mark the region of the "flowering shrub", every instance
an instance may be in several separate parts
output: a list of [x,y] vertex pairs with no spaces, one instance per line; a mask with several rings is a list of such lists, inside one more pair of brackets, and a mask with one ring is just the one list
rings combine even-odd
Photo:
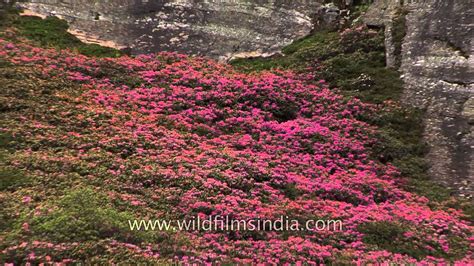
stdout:
[[[11,135],[14,150],[5,155],[6,166],[28,173],[31,181],[9,191],[7,183],[1,193],[11,223],[6,225],[2,239],[0,259],[6,262],[135,261],[161,262],[177,260],[188,263],[218,262],[251,263],[382,263],[441,263],[456,260],[459,264],[472,262],[472,227],[458,210],[432,210],[427,199],[405,191],[398,186],[399,171],[394,167],[372,160],[369,151],[375,142],[376,129],[357,119],[377,109],[355,99],[347,100],[329,90],[324,81],[310,82],[310,77],[287,72],[244,74],[210,60],[168,53],[115,58],[90,58],[67,51],[36,48],[24,43],[13,43],[0,39],[0,58],[13,65],[2,69],[2,78],[9,83],[2,83],[3,134]],[[343,220],[343,231],[255,232],[141,232],[134,235],[125,228],[128,217],[182,219],[198,216],[205,218],[210,215],[223,215],[245,220],[255,218],[276,219],[282,215],[304,220],[320,217]],[[401,244],[392,248],[389,243]]]

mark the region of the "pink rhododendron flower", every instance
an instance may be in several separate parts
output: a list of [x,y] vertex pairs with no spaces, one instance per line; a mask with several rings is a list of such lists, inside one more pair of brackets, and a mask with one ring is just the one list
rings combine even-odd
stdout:
[[[139,261],[166,263],[176,260],[186,264],[236,263],[251,264],[323,264],[343,257],[355,264],[472,264],[472,252],[467,251],[453,262],[445,258],[454,255],[455,244],[473,247],[473,225],[464,219],[461,211],[446,208],[434,208],[429,200],[405,190],[399,170],[374,158],[371,149],[378,142],[376,129],[359,118],[377,113],[379,107],[363,103],[356,99],[345,99],[314,76],[281,71],[246,74],[237,72],[227,65],[203,58],[164,53],[115,58],[91,58],[66,50],[36,48],[24,43],[12,44],[0,38],[0,46],[10,48],[0,51],[0,58],[21,69],[33,69],[24,76],[41,83],[48,81],[74,85],[69,88],[55,88],[50,95],[36,90],[31,95],[44,95],[35,104],[35,110],[20,108],[8,115],[9,127],[1,130],[29,139],[16,150],[10,166],[20,169],[27,169],[46,184],[35,200],[38,206],[22,223],[22,238],[1,250],[3,256],[42,259],[67,263],[92,245],[98,245],[107,259],[124,254]],[[154,232],[152,237],[164,242],[156,243],[122,228],[105,218],[123,216],[151,218],[162,217],[177,219],[206,218],[217,215],[248,221],[257,218],[273,220],[285,215],[303,221],[317,217],[343,220],[343,231],[288,231],[262,230],[254,232],[207,231]],[[57,222],[55,215],[70,211],[52,194],[63,184],[95,186],[93,192],[104,197],[99,200],[102,208],[93,207],[93,230],[106,229],[93,236],[93,241],[83,243],[74,238],[32,238],[40,221]],[[396,239],[437,256],[414,257],[367,243],[363,225],[385,225],[398,234]],[[82,223],[81,217],[71,217],[71,224]],[[26,195],[20,202],[29,204],[33,198]],[[9,98],[22,106],[26,99]],[[20,209],[14,215],[20,216],[26,209]],[[81,204],[93,204],[87,198]]]
[[31,201],[31,197],[29,196],[25,196],[24,198],[23,196],[22,202],[25,203],[29,203]]

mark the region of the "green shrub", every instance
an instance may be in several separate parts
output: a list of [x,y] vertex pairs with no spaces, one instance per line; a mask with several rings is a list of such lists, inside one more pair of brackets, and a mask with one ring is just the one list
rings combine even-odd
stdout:
[[292,200],[294,200],[298,198],[299,196],[303,195],[303,191],[302,191],[296,187],[297,186],[293,183],[279,184],[275,184],[271,183],[273,187],[282,191],[286,197]]
[[448,189],[436,183],[431,180],[417,179],[413,178],[407,180],[407,184],[404,185],[404,188],[419,195],[427,197],[430,201],[435,202],[443,202],[449,200],[451,196],[451,191]]
[[11,147],[11,143],[13,140],[13,136],[11,134],[7,133],[0,133],[0,149],[7,149]]
[[397,132],[392,128],[384,128],[384,130],[381,130],[378,139],[379,139],[378,144],[374,146],[373,150],[375,154],[379,155],[379,158],[383,163],[392,162],[397,159],[403,158],[412,154],[416,149],[416,147],[412,147],[409,143],[405,142],[397,136]]
[[241,71],[246,72],[261,71],[275,69],[284,69],[289,67],[292,63],[291,58],[282,56],[277,56],[270,58],[243,58],[235,59],[230,62],[235,68]]
[[120,212],[114,209],[108,197],[89,188],[82,188],[68,192],[59,202],[56,210],[44,216],[39,216],[34,218],[31,224],[32,230],[36,235],[46,237],[56,241],[65,242],[77,241],[78,242],[110,238],[126,242],[135,243],[140,243],[150,238],[143,232],[131,231],[128,224],[128,220],[134,219],[130,213]]
[[12,66],[12,65],[9,61],[2,59],[0,59],[0,68],[3,68]]
[[403,40],[406,35],[406,16],[409,12],[405,9],[399,8],[396,15],[394,20],[393,21],[393,26],[392,30],[393,34],[393,43],[395,44],[395,48],[394,55],[395,55],[397,60],[396,63],[396,67],[400,67],[401,61],[402,46]]
[[1,1],[0,4],[0,27],[6,27],[11,25],[11,16],[14,15],[18,15],[18,10],[13,7],[14,3],[13,2],[15,1],[11,1],[8,3],[4,2],[6,1]]
[[101,46],[97,44],[90,44],[86,45],[82,44],[77,48],[79,52],[80,53],[87,56],[98,57],[118,57],[122,55],[123,53],[119,50],[107,47]]
[[[0,191],[10,190],[14,190],[18,188],[29,184],[32,180],[26,175],[25,175],[23,171],[7,166],[2,163],[0,166]],[[11,134],[5,133],[0,133],[0,162],[5,161],[5,157],[7,157],[8,152],[13,148],[13,144],[14,138]]]
[[310,48],[314,48],[321,47],[328,48],[331,46],[337,46],[338,36],[338,32],[317,32],[301,39],[296,40],[291,44],[283,48],[282,51],[284,54],[289,55],[299,52],[300,53],[305,49]]
[[[15,215],[13,211],[12,210],[12,199],[2,195],[0,195],[0,208],[3,212],[0,212],[0,232],[5,232],[9,229],[13,227],[15,220]],[[0,248],[2,248],[2,243],[0,243]],[[1,255],[0,257],[0,262],[1,260]]]
[[10,190],[14,190],[27,185],[31,183],[31,179],[27,176],[21,171],[16,169],[3,166],[0,166],[0,191]]
[[363,242],[369,245],[377,245],[380,249],[391,250],[394,248],[393,245],[396,241],[403,239],[403,235],[407,230],[401,227],[401,225],[384,221],[378,222],[370,222],[359,225],[358,231],[364,234],[363,238]]
[[42,46],[64,48],[68,48],[77,46],[81,44],[80,40],[71,34],[67,32],[69,27],[66,21],[55,17],[48,17],[44,19],[34,16],[21,16],[16,20],[14,25],[19,29],[22,35],[36,42]]
[[[370,222],[362,224],[358,226],[358,231],[364,234],[363,238],[363,242],[368,245],[378,249],[387,250],[394,253],[404,254],[419,259],[425,258],[427,256],[445,257],[448,255],[443,252],[438,243],[422,239],[407,239],[404,234],[409,229],[400,224],[392,222],[382,221],[377,222]],[[432,246],[433,250],[427,249],[426,245]]]
[[427,172],[429,168],[427,161],[421,156],[412,155],[410,154],[394,160],[393,164],[397,166],[400,171],[402,176],[417,179],[424,180],[428,180]]
[[277,121],[284,122],[295,119],[299,110],[299,109],[298,105],[292,102],[288,101],[280,101],[282,102],[278,102],[277,108],[271,109],[271,114],[275,117]]

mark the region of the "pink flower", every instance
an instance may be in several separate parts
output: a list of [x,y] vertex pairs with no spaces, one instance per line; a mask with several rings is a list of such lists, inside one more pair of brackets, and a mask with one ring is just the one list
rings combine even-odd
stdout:
[[36,257],[34,252],[30,252],[32,253],[29,253],[28,258],[30,260],[34,260]]
[[136,206],[142,205],[143,203],[137,200],[132,200],[131,203],[131,205]]
[[23,196],[22,202],[25,203],[29,203],[31,201],[31,197],[29,196],[25,196],[24,198]]
[[[360,224],[382,222],[414,228],[405,234],[407,239],[428,250],[439,245],[450,256],[449,237],[456,237],[473,242],[472,225],[462,220],[462,211],[430,208],[430,201],[404,190],[400,183],[400,171],[390,164],[383,164],[371,157],[371,149],[378,141],[376,128],[358,118],[365,115],[377,115],[380,107],[362,103],[356,99],[347,100],[328,88],[325,80],[314,81],[321,66],[311,68],[314,74],[308,75],[279,71],[248,74],[239,73],[228,66],[203,58],[191,58],[174,53],[164,53],[116,58],[90,58],[67,51],[36,48],[22,42],[10,47],[15,53],[0,49],[0,58],[15,65],[44,70],[34,74],[44,80],[65,80],[79,87],[74,93],[64,90],[55,91],[54,98],[61,99],[62,106],[37,102],[52,111],[38,116],[21,109],[12,121],[14,132],[32,139],[17,151],[11,167],[34,170],[38,175],[61,181],[73,171],[75,181],[98,185],[100,189],[121,212],[131,204],[137,214],[161,217],[207,217],[218,214],[245,220],[257,217],[272,219],[285,215],[303,220],[318,217],[343,218],[343,231],[324,230],[317,234],[305,234],[262,230],[255,235],[241,232],[178,232],[172,236],[179,240],[172,250],[187,250],[186,255],[175,259],[190,264],[207,264],[223,262],[253,264],[265,263],[316,264],[333,260],[327,257],[344,255],[360,264],[429,264],[446,261],[442,258],[428,257],[420,260],[385,250],[374,250],[364,242]],[[32,242],[31,248],[62,258],[74,253],[70,249],[81,245],[72,239],[66,243]],[[113,252],[125,247],[135,257],[160,258],[153,245],[143,243],[138,246],[118,241],[112,237],[108,251]],[[37,217],[53,213],[58,209],[39,203],[34,213]],[[6,247],[7,254],[20,248],[29,254],[28,243]],[[350,30],[343,35],[350,40],[357,31]],[[388,102],[383,108],[395,109],[400,107]],[[26,221],[22,226],[24,236],[30,229]],[[32,203],[32,197],[24,196],[22,203]],[[9,46],[9,42],[0,38],[0,47]],[[458,262],[469,262],[470,253]],[[52,144],[68,149],[50,149]],[[14,215],[20,215],[23,210],[18,208]],[[34,149],[32,144],[40,145],[40,149]]]
[[29,224],[26,222],[22,224],[22,228],[24,231],[29,232]]
[[252,138],[249,134],[245,134],[245,135],[241,137],[238,141],[238,145],[243,146],[248,146],[251,142],[252,144],[253,139]]
[[7,50],[11,50],[15,48],[15,45],[13,43],[9,43],[7,44],[3,47]]

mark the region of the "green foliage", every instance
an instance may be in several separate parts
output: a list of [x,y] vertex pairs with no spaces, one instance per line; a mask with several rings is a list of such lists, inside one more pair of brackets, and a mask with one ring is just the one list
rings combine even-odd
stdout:
[[[284,54],[289,55],[297,53],[302,54],[309,52],[304,49],[319,49],[323,48],[324,54],[329,48],[337,42],[338,38],[338,32],[318,32],[303,38],[295,41],[291,44],[283,48],[282,51]],[[339,47],[335,47],[336,50]]]
[[276,56],[269,58],[242,58],[231,60],[231,64],[237,69],[244,72],[251,72],[255,71],[257,72],[266,70],[277,69],[286,69],[293,65],[294,61],[293,59],[285,56]]
[[295,103],[287,101],[283,101],[279,103],[278,102],[278,107],[271,110],[271,111],[273,115],[278,121],[283,122],[291,120],[296,118],[299,110],[299,108]]
[[364,52],[358,51],[350,54],[340,54],[329,59],[323,63],[322,74],[322,78],[328,81],[333,86],[342,89],[345,94],[357,97],[366,102],[370,102],[379,104],[387,100],[397,100],[402,90],[402,84],[398,72],[385,68],[384,55],[382,52]]
[[297,198],[304,193],[302,191],[296,187],[297,186],[293,183],[288,183],[286,184],[272,184],[273,187],[282,191],[286,197],[293,200]]
[[363,238],[363,242],[369,245],[375,245],[382,249],[389,250],[394,250],[394,243],[403,239],[403,235],[407,230],[402,227],[401,225],[384,221],[378,222],[370,222],[359,225],[358,231],[364,234]]
[[[8,197],[6,197],[0,194],[0,208],[3,212],[0,212],[0,240],[3,236],[3,233],[15,226],[16,219],[15,218],[16,214],[15,213],[16,209],[13,207],[15,203],[13,199]],[[0,241],[0,249],[2,249],[3,245],[2,241]],[[0,253],[0,261],[2,261],[2,257]]]
[[408,14],[407,10],[400,8],[397,11],[397,15],[393,21],[393,26],[392,30],[393,34],[393,42],[395,45],[395,51],[394,53],[397,58],[397,61],[396,66],[399,67],[401,63],[402,43],[404,38],[406,34],[406,15]]
[[356,20],[368,10],[370,6],[370,4],[366,3],[359,3],[361,4],[357,4],[352,8],[351,12],[350,17],[351,20]]
[[442,202],[448,200],[452,194],[447,188],[440,186],[429,179],[427,174],[428,164],[423,156],[428,152],[427,145],[422,141],[423,127],[422,119],[423,113],[421,110],[413,108],[397,108],[399,107],[385,110],[378,114],[367,117],[361,117],[362,120],[379,127],[379,140],[372,149],[374,154],[384,163],[390,163],[396,166],[400,171],[402,176],[407,178],[405,185],[405,189],[426,197],[435,202]]
[[464,210],[463,211],[464,217],[463,219],[472,223],[474,223],[474,205],[470,199],[466,199],[464,200],[460,200],[452,201],[451,204],[446,204],[446,206],[451,208]]
[[31,181],[31,179],[22,172],[16,169],[11,168],[3,166],[0,166],[0,191],[11,190],[13,190],[23,186],[28,185]]
[[139,87],[144,83],[142,79],[135,77],[131,76],[119,75],[109,75],[110,78],[111,76],[111,82],[117,84],[122,84],[127,86],[130,88],[135,88]]
[[55,17],[48,17],[44,19],[34,16],[20,16],[15,22],[14,24],[20,31],[22,35],[36,42],[42,46],[52,46],[62,48],[74,47],[81,44],[80,40],[67,32],[69,27],[66,21]]
[[44,216],[35,217],[31,223],[32,229],[37,236],[44,236],[57,241],[70,241],[72,238],[75,241],[86,241],[110,238],[132,243],[139,243],[147,238],[147,234],[134,232],[131,232],[127,221],[134,219],[130,213],[116,211],[106,196],[89,188],[81,188],[69,192],[59,202],[56,210]]
[[[454,236],[448,234],[447,238],[450,248],[449,254],[442,250],[441,246],[437,242],[426,239],[420,239],[414,235],[410,238],[405,235],[405,233],[413,230],[407,225],[402,225],[401,223],[382,221],[370,222],[364,223],[358,226],[357,230],[365,235],[363,237],[363,242],[368,245],[373,247],[390,251],[394,253],[404,254],[418,259],[422,259],[428,256],[443,257],[450,260],[454,260],[462,257],[468,249],[468,244],[467,240]],[[431,249],[425,248],[430,245]]]
[[77,47],[78,52],[84,55],[92,57],[119,57],[124,54],[124,53],[118,50],[112,48],[101,46],[97,44],[82,44]]
[[389,162],[393,162],[404,158],[410,156],[421,156],[424,154],[425,146],[421,143],[416,142],[412,139],[405,139],[398,135],[398,131],[396,131],[390,126],[386,126],[380,130],[379,139],[378,143],[374,147],[373,151],[379,155],[379,159],[384,163]]
[[13,140],[13,136],[11,134],[3,132],[4,133],[0,133],[0,149],[6,149],[10,148],[11,144],[11,143]]
[[12,65],[11,63],[3,59],[0,59],[0,68],[3,68],[8,67]]
[[451,196],[451,191],[448,189],[433,182],[434,181],[423,179],[409,179],[405,185],[405,188],[410,191],[426,197],[434,202],[442,202],[448,200]]
[[[392,222],[381,221],[379,222],[370,222],[359,225],[358,231],[364,234],[363,238],[363,242],[368,245],[381,249],[387,250],[396,253],[408,255],[418,259],[421,259],[427,256],[432,256],[445,257],[446,255],[441,249],[437,243],[429,241],[418,241],[408,240],[404,233],[408,231],[408,229],[400,224]],[[433,250],[426,249],[425,245],[429,245],[433,247]]]
[[[23,186],[28,185],[31,181],[29,177],[25,175],[22,171],[7,166],[2,163],[0,163],[0,191],[13,190]],[[13,136],[7,133],[0,133],[0,162],[4,162],[8,154],[7,152],[12,148]]]

